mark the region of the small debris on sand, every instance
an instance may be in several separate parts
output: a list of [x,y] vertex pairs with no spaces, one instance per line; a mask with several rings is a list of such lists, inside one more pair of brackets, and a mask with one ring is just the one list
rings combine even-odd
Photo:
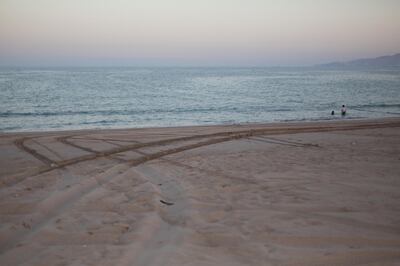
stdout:
[[170,206],[175,204],[173,203],[167,202],[163,200],[160,200],[160,202],[164,204]]
[[22,223],[23,227],[25,227],[27,229],[31,229],[31,228],[30,224],[29,224],[25,222]]

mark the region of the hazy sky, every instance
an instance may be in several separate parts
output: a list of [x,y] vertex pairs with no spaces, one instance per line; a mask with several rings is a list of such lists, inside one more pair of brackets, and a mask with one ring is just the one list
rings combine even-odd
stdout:
[[0,0],[0,64],[46,64],[149,65],[295,65],[319,63],[334,60],[344,60],[365,57],[372,57],[400,52],[400,0],[394,0],[135,0]]

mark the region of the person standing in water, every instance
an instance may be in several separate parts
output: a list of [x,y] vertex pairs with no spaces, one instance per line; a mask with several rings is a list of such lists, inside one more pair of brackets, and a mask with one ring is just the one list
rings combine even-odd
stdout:
[[342,105],[341,111],[341,115],[344,116],[346,115],[346,110],[347,112],[345,105]]

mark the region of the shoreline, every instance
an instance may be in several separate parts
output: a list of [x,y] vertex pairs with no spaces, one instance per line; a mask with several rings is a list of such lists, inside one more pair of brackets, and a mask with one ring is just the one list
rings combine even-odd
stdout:
[[169,126],[163,126],[137,127],[133,127],[101,128],[93,128],[71,129],[42,130],[24,131],[0,131],[0,136],[10,135],[17,134],[15,135],[34,134],[61,134],[70,133],[87,132],[89,133],[97,131],[105,131],[107,132],[112,131],[147,130],[179,129],[192,128],[201,128],[224,127],[262,127],[287,126],[293,126],[327,124],[332,124],[365,123],[369,124],[374,123],[383,123],[393,121],[400,120],[400,116],[395,116],[391,117],[371,118],[356,118],[313,120],[289,121],[260,122],[256,122],[231,124],[220,124],[198,125]]

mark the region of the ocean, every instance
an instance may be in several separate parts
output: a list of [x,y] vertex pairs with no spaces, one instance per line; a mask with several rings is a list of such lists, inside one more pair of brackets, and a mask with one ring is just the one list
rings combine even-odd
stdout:
[[[342,70],[306,68],[129,68],[108,68],[24,68],[0,69],[0,132],[112,128],[126,128],[227,124],[287,121],[303,121],[389,117],[400,115],[400,69],[382,69],[376,70],[360,69]],[[342,103],[347,106],[348,113],[344,118],[339,114]],[[336,114],[332,116],[332,109]]]

